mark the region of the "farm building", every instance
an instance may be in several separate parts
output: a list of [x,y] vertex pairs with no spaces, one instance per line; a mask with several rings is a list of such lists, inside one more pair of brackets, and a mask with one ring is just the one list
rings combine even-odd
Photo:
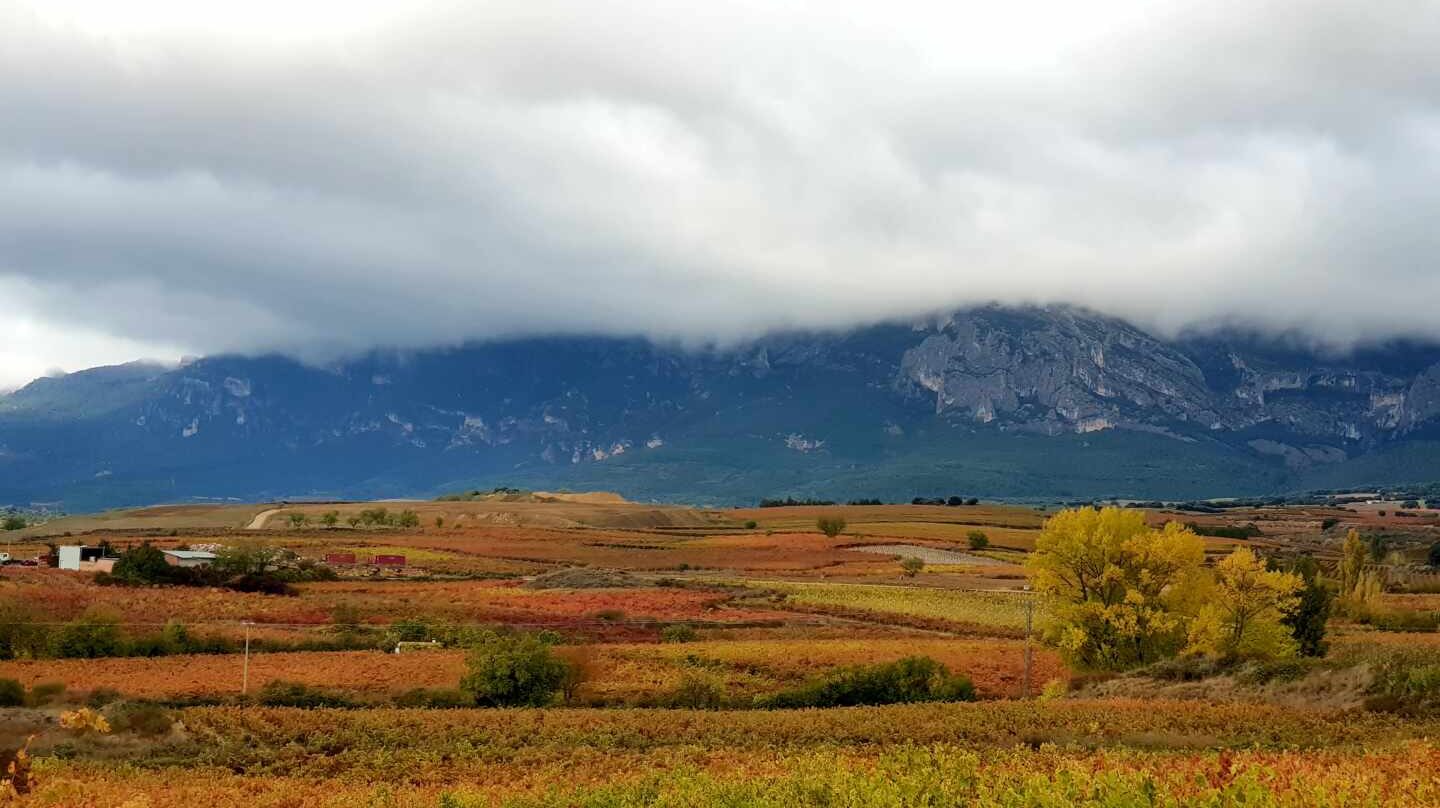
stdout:
[[113,557],[105,557],[105,548],[77,545],[71,546],[62,546],[58,548],[58,567],[63,570],[97,572],[110,572],[117,558]]
[[163,550],[166,562],[172,566],[189,568],[210,566],[218,557],[214,552],[195,550]]

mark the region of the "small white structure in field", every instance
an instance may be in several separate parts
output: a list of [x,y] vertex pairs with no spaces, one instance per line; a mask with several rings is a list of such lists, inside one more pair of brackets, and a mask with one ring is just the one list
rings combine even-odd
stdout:
[[83,548],[79,546],[62,546],[57,549],[58,556],[57,567],[63,570],[79,571]]
[[73,571],[108,572],[112,570],[116,558],[105,558],[103,549],[99,547],[74,545],[58,547],[58,561],[57,565],[60,569]]
[[188,568],[209,566],[216,560],[217,556],[214,552],[195,550],[164,550],[165,559],[168,564],[172,566]]

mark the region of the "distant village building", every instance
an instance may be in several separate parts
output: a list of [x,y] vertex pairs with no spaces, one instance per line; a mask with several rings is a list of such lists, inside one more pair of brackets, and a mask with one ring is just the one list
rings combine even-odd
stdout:
[[172,566],[187,568],[210,566],[217,558],[216,552],[197,550],[163,550],[166,562]]

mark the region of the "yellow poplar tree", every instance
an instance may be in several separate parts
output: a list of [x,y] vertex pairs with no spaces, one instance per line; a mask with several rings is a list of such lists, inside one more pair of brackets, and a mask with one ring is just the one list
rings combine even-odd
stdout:
[[1342,596],[1349,596],[1360,583],[1368,555],[1368,549],[1357,530],[1351,529],[1347,534],[1342,550],[1342,558],[1340,563],[1341,591]]
[[1241,547],[1216,564],[1214,587],[1193,623],[1190,632],[1190,650],[1221,658],[1273,658],[1293,656],[1298,648],[1290,628],[1282,621],[1298,604],[1298,594],[1304,583],[1295,573],[1267,569],[1265,562],[1249,549]]
[[1202,539],[1175,522],[1157,530],[1146,525],[1144,512],[1113,507],[1101,509],[1087,508],[1059,512],[1046,522],[1028,563],[1036,589],[1052,600],[1055,622],[1050,636],[1076,665],[1088,668],[1119,669],[1146,664],[1176,651],[1185,641],[1187,621],[1178,606],[1201,578],[1204,556]]

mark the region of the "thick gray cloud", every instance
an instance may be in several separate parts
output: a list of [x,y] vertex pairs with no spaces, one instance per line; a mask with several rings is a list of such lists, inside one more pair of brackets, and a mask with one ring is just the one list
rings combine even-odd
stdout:
[[1077,302],[1163,331],[1231,324],[1293,331],[1332,345],[1399,335],[1439,336],[1440,227],[1440,3],[1418,2],[1003,4],[702,4],[612,2],[432,3],[370,19],[361,2],[287,28],[287,15],[206,22],[192,10],[142,26],[110,9],[108,23],[45,12],[42,5],[0,1],[0,294],[31,342],[0,348],[0,386],[59,362],[81,364],[140,346],[196,352],[284,350],[317,357],[379,345],[419,346],[493,336],[557,331],[631,333],[698,341],[734,339],[785,326],[840,326],[978,302]]

